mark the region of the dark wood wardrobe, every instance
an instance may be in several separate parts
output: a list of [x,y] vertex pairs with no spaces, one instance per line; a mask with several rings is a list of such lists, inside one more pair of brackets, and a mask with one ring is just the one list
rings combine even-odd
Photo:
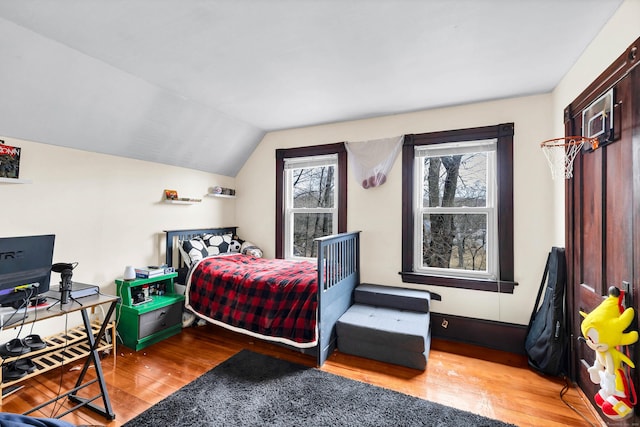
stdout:
[[[565,135],[582,135],[583,127],[604,128],[603,140],[610,140],[594,150],[584,150],[575,158],[573,178],[567,179],[565,184],[566,198],[567,311],[570,331],[570,374],[591,401],[595,409],[600,412],[592,397],[601,389],[590,380],[587,368],[593,364],[596,353],[579,340],[582,318],[578,311],[591,312],[608,293],[608,288],[614,286],[627,291],[626,305],[635,307],[636,316],[630,328],[639,329],[637,312],[640,300],[640,66],[640,37],[584,91],[565,109]],[[640,342],[628,348],[637,367],[631,370],[636,392],[640,394],[639,374],[640,366],[639,354]],[[601,418],[609,425],[638,425],[640,405],[636,405],[634,416],[621,421],[615,421],[604,416]],[[595,118],[589,113],[598,109],[594,102],[608,103],[607,95],[611,97],[612,113]],[[608,125],[612,115],[613,129]]]

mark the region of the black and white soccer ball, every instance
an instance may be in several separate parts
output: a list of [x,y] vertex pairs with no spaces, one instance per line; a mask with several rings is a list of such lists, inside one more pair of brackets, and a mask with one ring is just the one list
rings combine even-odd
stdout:
[[242,244],[239,240],[233,239],[230,244],[229,247],[229,252],[239,253],[241,249]]
[[231,235],[213,235],[209,234],[202,237],[209,255],[217,255],[223,253],[229,252],[229,245],[231,241]]
[[199,261],[205,257],[209,255],[205,243],[200,239],[192,239],[187,241],[183,242],[181,249],[188,258],[190,260],[189,265],[193,265],[195,262]]

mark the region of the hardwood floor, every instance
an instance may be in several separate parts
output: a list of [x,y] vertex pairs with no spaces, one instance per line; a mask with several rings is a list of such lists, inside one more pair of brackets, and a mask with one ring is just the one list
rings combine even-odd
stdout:
[[[570,387],[564,398],[587,418],[587,422],[562,402],[560,392],[564,384],[563,380],[544,377],[529,369],[523,356],[443,341],[434,340],[427,368],[424,372],[335,352],[321,369],[339,375],[362,381],[521,426],[579,426],[600,425],[575,387]],[[83,408],[62,418],[75,424],[119,426],[244,348],[310,366],[315,364],[310,356],[209,325],[182,330],[180,334],[138,352],[119,346],[114,359],[113,355],[104,356],[102,365],[116,419],[110,422]],[[2,411],[21,413],[56,395],[59,389],[71,388],[75,382],[76,371],[82,364],[74,363],[67,367],[52,371],[26,381],[26,387],[3,399]],[[50,417],[65,410],[50,406],[34,416]],[[63,407],[72,406],[67,401]]]

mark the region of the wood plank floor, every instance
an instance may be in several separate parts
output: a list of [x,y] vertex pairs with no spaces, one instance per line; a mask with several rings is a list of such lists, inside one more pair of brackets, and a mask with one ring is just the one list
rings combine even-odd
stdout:
[[[339,375],[362,381],[521,426],[579,426],[600,425],[599,421],[591,412],[578,390],[571,386],[564,398],[590,421],[586,421],[562,402],[560,392],[564,384],[563,380],[544,377],[529,369],[523,356],[443,341],[434,340],[427,368],[425,372],[369,360],[335,352],[321,369]],[[104,356],[102,365],[116,419],[110,422],[83,408],[62,418],[75,424],[119,426],[244,348],[310,366],[314,365],[313,359],[300,353],[234,333],[212,325],[184,329],[181,334],[137,352],[122,346],[118,348],[115,359],[112,355]],[[60,389],[71,388],[74,384],[80,364],[75,363],[25,381],[26,387],[3,399],[2,411],[21,413],[57,394]],[[50,406],[33,415],[48,417],[61,413],[72,404],[65,402],[61,408]]]

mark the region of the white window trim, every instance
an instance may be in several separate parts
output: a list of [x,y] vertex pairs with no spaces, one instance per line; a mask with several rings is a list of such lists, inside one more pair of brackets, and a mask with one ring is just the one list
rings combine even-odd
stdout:
[[[316,258],[294,256],[293,251],[293,232],[292,225],[294,221],[294,215],[301,213],[309,214],[322,213],[327,213],[332,215],[332,229],[331,234],[337,234],[338,224],[338,210],[339,206],[338,187],[339,179],[338,154],[330,154],[330,155],[284,158],[284,225],[284,258],[294,260],[312,260]],[[294,169],[319,167],[322,166],[334,166],[334,208],[294,208],[292,186],[293,173]]]
[[[414,208],[414,272],[418,273],[444,277],[469,278],[496,280],[498,276],[498,247],[499,237],[497,219],[497,139],[493,139],[415,146],[414,167]],[[473,214],[478,213],[487,215],[487,270],[485,271],[430,267],[423,265],[422,253],[423,241],[423,214],[435,212],[445,214]],[[488,152],[488,166],[487,203],[485,207],[423,207],[424,159],[428,155],[433,157],[438,156],[479,152]]]

